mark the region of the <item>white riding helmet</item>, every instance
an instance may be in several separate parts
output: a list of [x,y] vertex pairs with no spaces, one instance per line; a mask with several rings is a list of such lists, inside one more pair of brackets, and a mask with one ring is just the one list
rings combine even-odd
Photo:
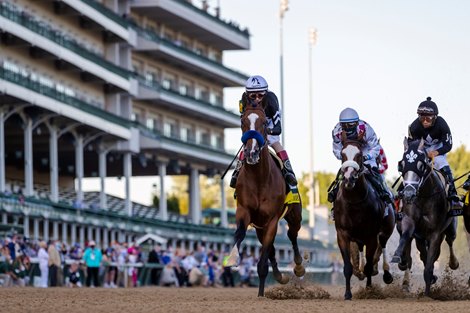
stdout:
[[359,117],[357,112],[353,109],[351,108],[347,108],[342,111],[341,112],[339,116],[339,122],[342,123],[348,123],[355,122],[359,121]]
[[261,76],[259,75],[256,75],[249,77],[245,85],[247,94],[248,93],[252,92],[267,91],[268,89],[268,85],[267,81]]

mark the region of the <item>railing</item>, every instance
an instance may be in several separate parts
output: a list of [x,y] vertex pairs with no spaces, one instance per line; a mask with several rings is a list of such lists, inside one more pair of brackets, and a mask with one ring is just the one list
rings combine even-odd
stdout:
[[61,93],[56,90],[37,81],[33,80],[29,77],[9,70],[2,67],[0,67],[0,78],[29,89],[43,95],[76,108],[80,110],[102,118],[108,121],[122,126],[128,128],[131,126],[131,121],[118,116],[71,96]]
[[247,38],[250,34],[248,29],[243,30],[229,22],[226,22],[217,17],[212,15],[205,11],[193,5],[186,0],[174,0],[177,2],[189,8],[198,13],[203,15],[216,22],[227,27],[229,27],[233,30],[240,34],[246,36]]
[[128,28],[129,24],[127,20],[126,20],[110,9],[100,3],[93,0],[81,0],[82,2],[87,4],[88,5],[101,13],[110,19],[119,24],[125,28]]
[[128,70],[118,66],[98,55],[88,50],[75,41],[58,31],[50,28],[47,24],[37,20],[31,15],[23,11],[17,9],[13,9],[13,5],[2,2],[0,5],[0,14],[6,18],[21,25],[30,30],[74,52],[78,55],[89,60],[118,75],[127,79],[131,76],[131,72]]
[[189,99],[197,102],[207,108],[214,109],[224,114],[229,115],[232,117],[238,117],[239,115],[232,111],[226,109],[222,106],[214,105],[209,102],[203,101],[187,95],[183,95],[173,90],[164,88],[158,83],[155,81],[150,81],[146,79],[142,75],[138,74],[135,77],[140,84],[158,92],[162,92],[171,94],[171,95],[179,97],[187,101]]
[[212,146],[199,143],[194,143],[182,140],[179,138],[170,136],[166,136],[162,134],[157,130],[151,129],[140,123],[134,120],[134,126],[139,129],[144,136],[155,139],[161,141],[169,141],[176,144],[182,145],[186,147],[191,150],[198,150],[206,152],[209,150],[211,152],[219,155],[224,157],[228,157],[232,158],[234,156],[229,153],[222,148],[216,148]]
[[184,47],[180,46],[169,40],[160,36],[154,32],[134,24],[133,24],[132,28],[136,31],[137,34],[146,39],[157,43],[165,45],[169,47],[187,55],[191,57],[207,63],[216,67],[220,70],[226,71],[233,75],[235,75],[243,79],[247,79],[248,76],[235,70],[229,68],[225,66],[220,62],[218,62],[202,55],[198,54],[191,50]]

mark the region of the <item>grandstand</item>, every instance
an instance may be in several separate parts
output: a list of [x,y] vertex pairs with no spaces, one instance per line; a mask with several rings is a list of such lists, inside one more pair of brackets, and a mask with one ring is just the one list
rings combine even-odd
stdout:
[[[92,238],[103,247],[116,240],[129,242],[148,233],[166,238],[171,246],[184,246],[190,249],[200,241],[223,252],[232,244],[233,229],[229,228],[226,208],[223,200],[219,227],[202,225],[199,175],[213,176],[222,173],[233,158],[233,152],[226,151],[224,133],[225,128],[239,127],[239,117],[236,108],[223,107],[223,88],[243,86],[247,75],[222,64],[223,51],[250,49],[249,30],[221,19],[218,8],[207,7],[207,1],[164,0],[160,1],[134,0],[0,0],[0,196],[1,230],[14,229],[29,237],[84,243]],[[161,193],[159,209],[130,201],[131,176],[158,176],[161,190],[165,190],[165,178],[169,175],[188,175],[189,216],[168,214],[165,193]],[[301,246],[318,262],[328,262],[329,250],[317,241],[301,240]],[[121,177],[125,182],[125,197],[121,199],[106,194],[106,177]],[[290,244],[284,234],[277,239],[280,257],[287,261],[291,259]],[[84,192],[82,185],[85,177],[99,177],[102,189],[97,192]],[[259,251],[256,236],[251,231],[245,243],[256,255]]]

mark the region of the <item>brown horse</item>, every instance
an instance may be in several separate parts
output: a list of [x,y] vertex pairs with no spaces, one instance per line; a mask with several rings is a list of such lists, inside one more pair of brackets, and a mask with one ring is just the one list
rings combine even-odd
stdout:
[[364,245],[366,249],[366,263],[364,267],[364,274],[367,279],[366,286],[371,287],[371,276],[377,273],[374,269],[382,254],[384,263],[383,267],[384,271],[383,279],[385,283],[390,284],[393,280],[386,257],[386,244],[394,229],[395,221],[393,210],[390,206],[386,206],[365,176],[365,169],[363,165],[362,146],[361,141],[343,140],[341,173],[343,177],[334,206],[335,226],[337,233],[337,240],[342,256],[344,264],[344,274],[346,281],[345,300],[350,300],[352,296],[350,282],[353,271],[353,265],[350,258],[357,258],[351,251],[351,243],[357,243],[361,249]]
[[297,243],[298,232],[301,226],[301,202],[285,205],[287,187],[280,170],[271,156],[268,149],[266,128],[267,124],[266,116],[263,108],[252,104],[247,106],[241,118],[242,140],[244,147],[245,162],[239,173],[235,190],[237,197],[236,224],[237,228],[234,235],[235,244],[228,260],[228,266],[238,265],[240,246],[246,235],[249,224],[255,227],[258,239],[262,246],[257,268],[260,282],[258,296],[264,296],[265,279],[268,273],[268,258],[271,263],[274,278],[279,282],[284,284],[290,281],[288,277],[282,275],[278,268],[275,256],[274,242],[279,221],[283,215],[289,226],[288,235],[293,247],[295,264],[294,273],[299,277],[304,275],[305,271]]

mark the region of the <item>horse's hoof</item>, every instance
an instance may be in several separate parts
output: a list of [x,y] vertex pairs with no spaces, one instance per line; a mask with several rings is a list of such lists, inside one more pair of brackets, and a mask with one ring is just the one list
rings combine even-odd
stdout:
[[431,280],[431,285],[435,284],[437,282],[438,278],[436,275],[433,275],[432,279]]
[[347,291],[344,296],[344,300],[351,300],[352,298],[352,293],[349,291]]
[[383,280],[385,284],[391,284],[393,281],[393,277],[390,273],[389,271],[385,271],[383,275]]
[[279,281],[280,284],[284,284],[283,285],[288,283],[290,279],[287,275],[282,275],[281,279]]
[[408,268],[408,264],[405,262],[402,262],[398,263],[398,268],[402,271],[406,271]]
[[411,289],[409,285],[410,284],[403,284],[402,286],[402,290],[403,292],[410,293]]
[[361,281],[365,279],[365,277],[366,277],[364,273],[362,272],[357,271],[357,272],[352,273],[355,275],[353,276],[355,276]]
[[296,265],[294,268],[294,273],[297,277],[301,277],[305,275],[305,268],[301,265]]
[[453,270],[455,270],[459,268],[459,263],[457,259],[453,259],[455,260],[451,260],[449,263],[449,268]]
[[394,255],[391,260],[391,263],[401,263],[401,257],[396,255]]

